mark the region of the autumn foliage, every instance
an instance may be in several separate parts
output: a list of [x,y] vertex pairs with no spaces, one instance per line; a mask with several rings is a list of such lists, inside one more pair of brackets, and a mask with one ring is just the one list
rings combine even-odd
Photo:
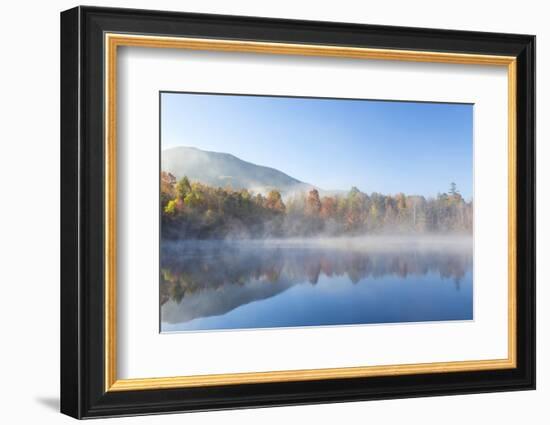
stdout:
[[404,194],[388,195],[377,193],[365,194],[355,187],[346,193],[320,197],[319,190],[313,189],[305,193],[295,194],[284,199],[278,190],[270,190],[266,195],[246,190],[233,190],[229,188],[213,187],[197,182],[191,182],[186,176],[177,181],[171,174],[163,172],[161,176],[161,216],[163,238],[176,239],[267,238],[356,235],[383,233],[472,233],[473,212],[472,203],[465,201],[453,183],[449,191],[434,198]]

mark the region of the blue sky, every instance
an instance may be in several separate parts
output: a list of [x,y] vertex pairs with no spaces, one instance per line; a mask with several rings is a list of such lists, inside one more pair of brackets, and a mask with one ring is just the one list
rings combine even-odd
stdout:
[[293,177],[327,190],[349,190],[353,185],[366,193],[377,192],[388,194],[402,193],[431,196],[447,191],[451,182],[455,182],[466,200],[471,199],[473,188],[473,105],[410,102],[225,95],[174,93],[161,93],[161,149],[179,146],[191,146],[205,150],[230,153],[246,161],[275,168]]

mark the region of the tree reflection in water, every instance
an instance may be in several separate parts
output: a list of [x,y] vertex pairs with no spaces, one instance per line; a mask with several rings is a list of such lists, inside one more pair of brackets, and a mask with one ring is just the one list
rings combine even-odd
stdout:
[[[462,278],[472,269],[471,244],[448,245],[443,249],[438,245],[419,246],[415,244],[406,244],[393,247],[372,245],[367,246],[357,245],[334,246],[330,244],[274,243],[196,241],[176,244],[162,244],[161,263],[160,305],[168,303],[180,305],[176,321],[183,322],[197,318],[223,314],[244,304],[272,297],[295,285],[308,283],[315,286],[321,277],[334,278],[334,285],[341,285],[343,280],[357,284],[368,284],[369,279],[379,279],[391,276],[414,283],[415,279],[410,278],[431,274],[444,279],[452,279],[459,291]],[[170,320],[169,316],[162,319]]]

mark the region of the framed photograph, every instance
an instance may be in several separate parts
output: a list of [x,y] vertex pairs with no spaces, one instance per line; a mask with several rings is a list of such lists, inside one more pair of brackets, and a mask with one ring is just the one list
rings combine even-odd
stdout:
[[79,418],[535,389],[535,36],[119,9],[79,7],[61,13],[61,190],[62,194],[61,365],[61,412]]

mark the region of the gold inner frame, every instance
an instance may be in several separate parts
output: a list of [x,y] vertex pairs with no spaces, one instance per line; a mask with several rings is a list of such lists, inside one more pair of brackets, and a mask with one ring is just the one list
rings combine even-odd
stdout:
[[[502,56],[350,47],[191,38],[168,37],[106,33],[105,38],[105,185],[105,373],[105,391],[120,391],[260,383],[415,374],[420,373],[439,373],[516,368],[516,261],[517,245],[516,222],[516,98],[516,58],[512,56]],[[507,67],[508,77],[508,357],[504,359],[463,361],[371,366],[240,373],[128,379],[117,379],[116,269],[117,261],[116,194],[117,182],[116,178],[117,50],[120,46],[240,52],[271,54],[335,57],[346,58],[502,66]]]

